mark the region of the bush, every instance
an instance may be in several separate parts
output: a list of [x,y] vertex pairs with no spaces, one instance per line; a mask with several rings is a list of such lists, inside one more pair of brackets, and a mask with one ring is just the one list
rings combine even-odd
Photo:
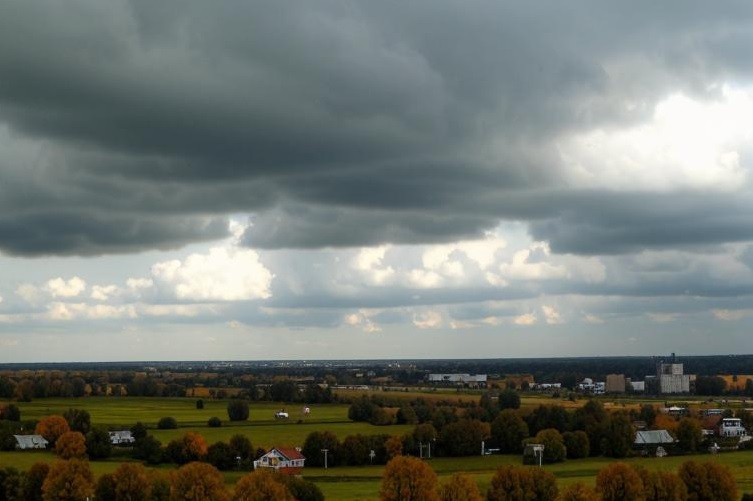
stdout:
[[222,422],[221,422],[220,418],[216,417],[211,417],[208,421],[207,423],[208,427],[216,428],[217,427],[221,427]]
[[178,425],[177,421],[172,417],[163,417],[158,421],[157,426],[158,429],[177,429]]
[[196,402],[196,409],[200,409],[198,410],[204,409],[204,403],[203,399],[198,399]]
[[558,501],[600,501],[598,496],[594,490],[582,483],[578,482],[565,487],[558,497]]
[[247,401],[243,400],[231,400],[227,406],[227,410],[228,416],[230,421],[246,421],[249,417],[249,405]]
[[477,485],[475,480],[470,476],[466,474],[454,474],[445,482],[440,486],[439,496],[442,501],[482,501],[483,499]]

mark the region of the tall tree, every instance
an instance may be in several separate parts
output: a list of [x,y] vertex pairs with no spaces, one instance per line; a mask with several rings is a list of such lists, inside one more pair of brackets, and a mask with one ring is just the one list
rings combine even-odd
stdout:
[[87,460],[71,459],[64,461],[58,461],[53,463],[45,480],[42,486],[43,498],[44,501],[84,501],[89,498],[94,494],[94,477]]
[[236,483],[234,501],[296,501],[284,483],[278,479],[276,475],[263,469],[260,469],[245,475]]
[[500,448],[503,453],[520,453],[523,449],[523,442],[529,435],[528,426],[516,410],[508,409],[501,412],[491,423],[491,436],[492,444]]
[[441,501],[482,501],[483,498],[475,481],[472,477],[466,474],[454,474],[445,482],[440,486],[439,495]]
[[180,467],[171,477],[171,501],[230,501],[231,497],[224,483],[224,478],[218,470],[209,464],[200,462],[192,462]]
[[624,463],[619,462],[611,464],[599,472],[596,479],[596,491],[600,496],[603,501],[643,501],[643,485],[640,477],[636,471],[628,465]]
[[428,464],[419,459],[405,456],[398,456],[388,462],[384,469],[380,491],[380,501],[439,501],[437,489],[437,476]]
[[44,418],[38,422],[35,428],[35,433],[42,436],[53,446],[58,438],[66,432],[70,431],[70,427],[64,417],[59,415],[51,415]]

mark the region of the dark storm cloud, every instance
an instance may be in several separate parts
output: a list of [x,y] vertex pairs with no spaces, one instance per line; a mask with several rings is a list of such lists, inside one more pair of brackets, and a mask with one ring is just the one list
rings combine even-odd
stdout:
[[[42,1],[10,2],[0,5],[0,122],[11,130],[0,158],[0,249],[15,254],[94,254],[171,247],[219,236],[222,217],[229,213],[255,213],[254,225],[243,238],[249,246],[307,248],[395,242],[438,242],[478,235],[507,218],[534,221],[530,232],[560,252],[617,253],[643,248],[750,239],[750,206],[730,204],[721,194],[684,198],[655,194],[626,195],[615,204],[611,195],[568,194],[553,139],[564,133],[605,125],[634,123],[651,115],[655,101],[680,90],[703,99],[714,95],[707,85],[722,79],[745,81],[752,73],[743,48],[752,44],[751,7],[747,2],[632,4],[537,2],[337,2],[99,2],[79,0],[63,4]],[[42,147],[48,150],[43,177],[26,165]],[[28,152],[6,153],[21,141]],[[624,101],[640,103],[626,110]]]

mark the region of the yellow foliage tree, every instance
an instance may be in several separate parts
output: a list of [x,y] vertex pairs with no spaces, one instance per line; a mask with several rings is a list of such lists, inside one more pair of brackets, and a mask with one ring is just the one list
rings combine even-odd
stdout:
[[643,501],[643,483],[638,473],[628,465],[619,461],[610,465],[600,471],[597,476],[596,481],[596,491],[601,497],[603,501]]
[[60,415],[51,415],[46,417],[45,417],[37,423],[35,430],[35,434],[41,435],[53,446],[59,437],[65,433],[70,431],[70,427],[64,417]]
[[439,496],[441,501],[482,501],[482,496],[475,481],[469,475],[463,474],[454,474],[440,487]]
[[437,477],[434,471],[423,461],[414,457],[398,456],[388,462],[384,469],[380,493],[380,501],[438,501],[437,482]]
[[579,482],[567,486],[561,491],[556,501],[599,501],[599,497],[593,489]]
[[42,485],[43,501],[84,501],[94,495],[94,477],[87,461],[78,459],[71,459],[66,461],[58,461],[51,466],[49,472]]
[[235,501],[296,501],[285,485],[278,481],[275,474],[264,469],[260,469],[244,476],[236,483],[234,498]]
[[215,468],[207,463],[199,462],[192,462],[183,466],[173,473],[171,480],[171,501],[230,501],[230,494],[225,487],[223,475]]
[[62,459],[68,459],[77,458],[82,459],[86,457],[86,443],[84,435],[79,432],[69,431],[62,434],[55,443],[55,453]]
[[150,501],[152,492],[152,479],[147,469],[141,463],[122,463],[113,473],[115,497],[114,501]]
[[403,439],[399,436],[391,436],[385,443],[385,448],[389,459],[402,455],[403,451]]

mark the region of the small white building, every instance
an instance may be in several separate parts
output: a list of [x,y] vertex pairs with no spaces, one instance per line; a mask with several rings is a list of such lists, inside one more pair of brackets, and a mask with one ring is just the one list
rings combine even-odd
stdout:
[[16,448],[20,450],[42,449],[46,449],[49,443],[45,438],[40,435],[14,435],[16,442]]
[[719,426],[719,435],[723,437],[741,437],[747,435],[746,429],[742,425],[741,418],[723,418]]
[[120,431],[112,431],[108,432],[110,437],[110,441],[112,445],[130,445],[135,443],[135,439],[132,435],[131,430],[122,430]]

